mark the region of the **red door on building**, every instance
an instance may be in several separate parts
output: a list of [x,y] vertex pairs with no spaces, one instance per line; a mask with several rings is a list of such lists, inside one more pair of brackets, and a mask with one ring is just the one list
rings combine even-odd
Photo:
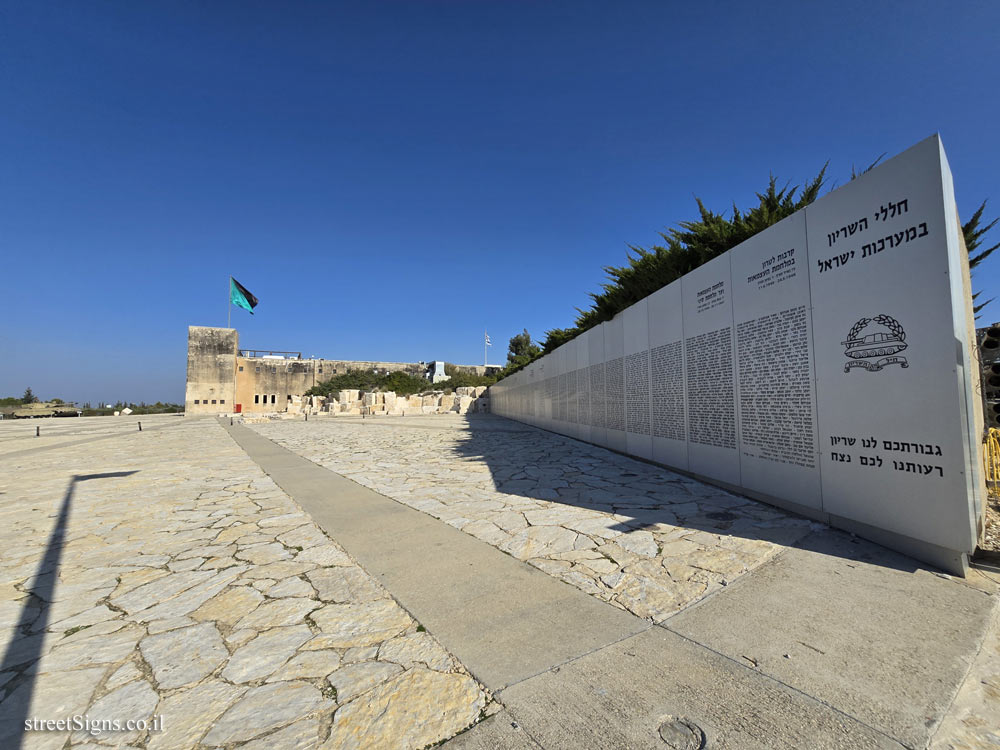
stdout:
[[236,403],[238,404],[235,404],[235,413],[241,413],[242,409],[242,405],[240,403]]

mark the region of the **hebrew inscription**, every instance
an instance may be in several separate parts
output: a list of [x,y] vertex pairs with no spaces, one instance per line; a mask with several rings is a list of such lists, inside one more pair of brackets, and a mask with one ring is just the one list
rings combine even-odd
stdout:
[[625,365],[626,371],[626,423],[627,431],[634,434],[650,435],[650,411],[649,350],[628,355]]
[[568,391],[567,396],[567,421],[574,423],[579,422],[578,409],[578,399],[577,372],[579,371],[574,370],[566,374],[567,387]]
[[657,437],[679,440],[687,440],[684,415],[684,396],[683,367],[681,341],[677,340],[654,348],[650,351],[651,359],[651,393],[653,417],[652,434]]
[[624,382],[624,357],[619,357],[607,363],[605,372],[606,388],[606,423],[608,429],[625,431]]
[[591,411],[591,372],[592,368],[587,367],[577,370],[578,400],[578,409],[579,423],[585,425],[590,425],[592,420]]
[[[927,222],[920,222],[907,228],[882,236],[870,239],[858,248],[845,250],[837,254],[824,259],[817,259],[817,266],[820,273],[843,267],[856,258],[865,259],[880,253],[887,248],[891,249],[920,238],[926,237],[929,233]],[[832,247],[839,240],[863,234],[869,226],[866,216],[861,218],[827,234],[828,247]],[[896,202],[889,201],[887,205],[883,204],[873,213],[873,221],[883,223],[909,212],[908,199],[904,198]]]
[[605,384],[605,363],[597,363],[589,367],[589,377],[591,397],[591,419],[590,424],[595,427],[602,428],[606,427],[605,413],[606,407]]
[[756,284],[757,290],[763,290],[780,282],[796,277],[796,266],[795,249],[791,248],[786,251],[774,255],[762,262],[760,271],[747,277],[747,284]]
[[[890,463],[894,471],[941,478],[945,476],[944,467],[936,463],[923,463],[943,456],[941,445],[906,441],[880,439],[874,436],[862,437],[840,435],[830,437],[831,446],[840,448],[840,451],[831,451],[831,460],[838,463],[852,463],[853,457],[857,457],[861,466],[877,469],[889,470]],[[880,453],[903,453],[916,454],[912,460],[906,460],[902,457],[887,456],[883,457]],[[846,452],[850,448],[865,450],[865,454],[854,454]]]
[[557,408],[557,385],[558,387],[557,377],[553,376],[548,378],[544,381],[545,389],[544,394],[550,405],[550,412],[552,419],[556,418]]
[[734,384],[732,354],[732,330],[729,326],[685,339],[685,353],[687,362],[688,424],[688,435],[691,442],[726,448],[736,448]]
[[562,421],[566,421],[567,413],[567,391],[566,374],[562,373],[556,377],[556,404],[555,419]]
[[811,376],[807,311],[804,305],[738,324],[737,332],[742,450],[744,455],[811,468],[816,466],[815,441],[813,427],[813,398]]
[[726,300],[726,290],[724,281],[719,281],[711,286],[697,292],[696,310],[700,313],[724,305]]

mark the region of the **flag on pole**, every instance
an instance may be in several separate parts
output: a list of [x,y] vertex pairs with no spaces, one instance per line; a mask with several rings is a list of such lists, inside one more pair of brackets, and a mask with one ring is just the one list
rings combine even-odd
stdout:
[[483,332],[485,333],[485,342],[486,346],[492,346],[491,341],[488,333]]
[[248,311],[252,314],[259,301],[253,294],[232,277],[230,277],[230,299],[231,303]]

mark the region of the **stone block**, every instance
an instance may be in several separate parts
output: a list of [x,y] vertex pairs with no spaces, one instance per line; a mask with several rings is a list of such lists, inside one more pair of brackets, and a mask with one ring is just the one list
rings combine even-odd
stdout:
[[478,398],[484,395],[488,391],[488,386],[479,386],[474,389],[474,397]]
[[444,413],[453,410],[455,403],[455,394],[446,394],[441,396],[439,408],[440,413]]
[[441,396],[436,394],[429,395],[422,396],[422,406],[425,407],[431,406],[437,408],[440,403]]

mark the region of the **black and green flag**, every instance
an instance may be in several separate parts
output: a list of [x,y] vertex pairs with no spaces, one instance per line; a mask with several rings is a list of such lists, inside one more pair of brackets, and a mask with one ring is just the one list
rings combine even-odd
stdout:
[[258,299],[248,290],[232,277],[230,277],[231,284],[230,287],[230,299],[231,303],[245,309],[253,315],[253,309],[258,305]]

